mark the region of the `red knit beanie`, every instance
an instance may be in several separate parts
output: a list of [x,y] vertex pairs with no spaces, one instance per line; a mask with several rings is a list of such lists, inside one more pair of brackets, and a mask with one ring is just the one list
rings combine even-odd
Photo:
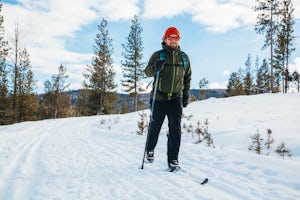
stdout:
[[165,32],[164,37],[163,35],[163,40],[164,40],[170,35],[174,34],[178,36],[180,39],[180,33],[176,27],[169,27]]

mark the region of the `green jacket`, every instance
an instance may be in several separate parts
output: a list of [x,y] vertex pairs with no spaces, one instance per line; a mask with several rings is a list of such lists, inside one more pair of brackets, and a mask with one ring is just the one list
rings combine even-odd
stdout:
[[[180,47],[174,50],[166,46],[165,43],[162,43],[162,47],[165,51],[166,57],[166,63],[162,71],[160,71],[158,84],[157,91],[155,99],[159,101],[166,101],[171,100],[177,97],[181,97],[188,98],[189,96],[190,85],[191,77],[191,72],[190,61],[187,55],[187,64],[186,69],[184,69],[182,60],[180,52]],[[159,51],[155,51],[152,55],[145,69],[146,76],[151,77],[156,77],[156,71],[153,70],[153,66],[156,60],[160,59]],[[151,98],[153,98],[153,89],[151,93]],[[155,79],[154,82],[155,84]]]

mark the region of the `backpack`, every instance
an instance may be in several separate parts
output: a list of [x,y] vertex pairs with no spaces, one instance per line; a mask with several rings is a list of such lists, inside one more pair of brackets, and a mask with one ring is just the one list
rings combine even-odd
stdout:
[[[182,51],[180,51],[181,57],[183,64],[184,69],[186,72],[187,64],[187,55]],[[162,61],[166,61],[166,54],[164,49],[163,49],[159,51],[160,57],[160,58]],[[180,64],[179,66],[181,66]]]
[[[187,64],[187,55],[182,51],[180,51],[181,57],[183,64],[184,69],[186,72]],[[166,54],[164,49],[163,49],[159,51],[160,57],[160,58],[162,61],[166,61]],[[146,88],[147,89],[152,82],[153,81],[150,81]],[[180,63],[179,65],[175,65],[178,66],[182,66]],[[167,65],[169,64],[164,64]]]

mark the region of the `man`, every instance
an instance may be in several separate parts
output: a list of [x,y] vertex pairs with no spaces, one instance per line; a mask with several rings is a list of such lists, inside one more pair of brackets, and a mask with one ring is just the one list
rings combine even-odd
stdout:
[[[154,151],[165,116],[168,116],[168,125],[169,129],[167,149],[168,165],[171,171],[179,167],[178,156],[180,147],[181,137],[181,128],[182,106],[185,107],[188,105],[191,74],[190,62],[188,57],[185,53],[181,51],[179,44],[180,38],[180,33],[176,27],[169,27],[164,33],[162,45],[162,50],[154,52],[149,61],[145,69],[145,74],[149,77],[155,77],[159,71],[159,77],[155,99],[153,96],[155,91],[151,91],[151,103],[155,104],[154,109],[152,112],[152,119],[150,123],[148,140],[146,147],[146,159],[150,162],[154,162]],[[154,98],[156,102],[152,102]]]

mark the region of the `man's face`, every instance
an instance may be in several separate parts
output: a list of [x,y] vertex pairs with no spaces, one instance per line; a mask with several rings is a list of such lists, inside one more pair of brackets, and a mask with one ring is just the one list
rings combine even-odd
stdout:
[[168,36],[167,37],[165,40],[166,45],[172,48],[173,49],[174,49],[178,48],[179,44],[179,40],[180,40],[179,36],[175,35],[176,34],[172,34]]

